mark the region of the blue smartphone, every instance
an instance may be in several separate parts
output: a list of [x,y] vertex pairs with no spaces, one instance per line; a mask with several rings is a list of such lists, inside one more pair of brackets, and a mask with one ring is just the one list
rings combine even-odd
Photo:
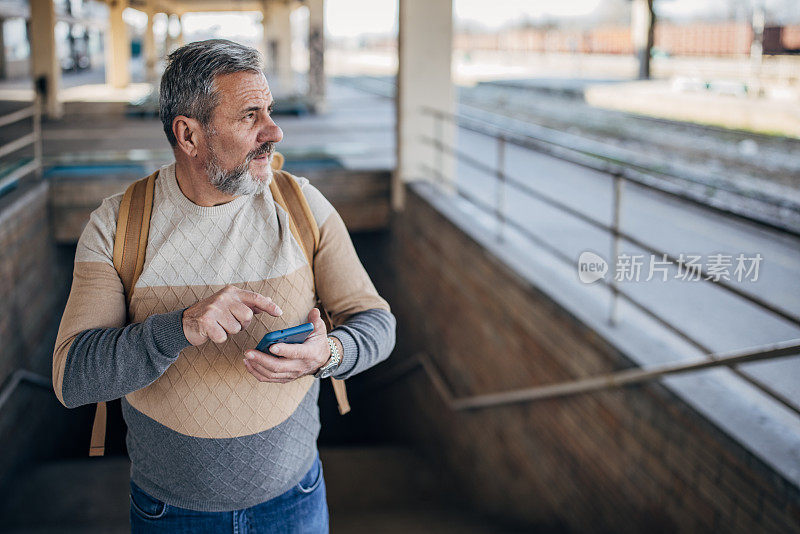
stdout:
[[285,329],[272,332],[265,334],[255,349],[261,352],[268,353],[271,345],[279,342],[286,343],[303,343],[308,336],[314,329],[313,323],[307,323]]

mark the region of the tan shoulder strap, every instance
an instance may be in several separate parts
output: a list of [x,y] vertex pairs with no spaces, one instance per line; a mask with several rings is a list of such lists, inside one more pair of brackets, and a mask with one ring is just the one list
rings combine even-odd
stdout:
[[[120,206],[114,243],[113,264],[121,279],[125,291],[127,312],[134,286],[142,272],[147,242],[154,195],[154,184],[158,171],[147,177],[139,180],[129,186],[123,196]],[[90,444],[89,456],[104,456],[107,419],[107,409],[106,402],[97,403]]]
[[319,231],[308,204],[297,183],[288,172],[280,170],[274,170],[270,188],[274,199],[289,215],[290,228],[295,238],[301,245],[308,261],[313,270],[314,255],[319,242]]
[[[289,173],[280,169],[284,157],[277,152],[273,158],[273,179],[270,185],[270,189],[276,202],[289,214],[289,221],[292,233],[303,248],[308,261],[313,271],[314,265],[314,257],[319,244],[320,236],[319,229],[310,207],[297,182]],[[331,377],[332,383],[340,414],[347,414],[350,410],[344,381]],[[330,317],[317,296],[317,305],[320,310],[322,319],[328,331],[332,331],[333,325]],[[276,165],[274,157],[280,155],[280,161]]]
[[120,276],[125,290],[126,302],[129,306],[135,284],[142,271],[148,236],[154,196],[154,186],[158,170],[149,176],[135,182],[129,186],[123,196],[120,206],[114,244],[113,260],[114,266]]

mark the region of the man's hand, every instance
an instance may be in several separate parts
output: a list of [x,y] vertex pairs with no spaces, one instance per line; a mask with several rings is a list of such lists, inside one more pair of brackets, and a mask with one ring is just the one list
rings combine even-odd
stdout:
[[255,292],[240,289],[232,285],[228,285],[221,290],[185,310],[183,316],[183,326],[184,334],[191,345],[198,346],[204,343],[209,339],[216,343],[222,343],[226,341],[229,334],[236,334],[250,324],[255,313],[266,312],[273,316],[277,317],[282,314],[282,310],[269,298]]
[[313,374],[330,359],[330,347],[327,340],[327,331],[325,325],[320,316],[320,312],[317,308],[313,308],[308,315],[308,321],[314,325],[314,330],[302,344],[282,343],[273,344],[269,349],[271,354],[264,353],[254,349],[245,352],[244,363],[249,372],[261,382],[286,383],[305,375]]

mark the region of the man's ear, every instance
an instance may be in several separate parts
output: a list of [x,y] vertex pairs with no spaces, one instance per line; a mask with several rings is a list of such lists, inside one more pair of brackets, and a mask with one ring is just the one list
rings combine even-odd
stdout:
[[173,118],[172,129],[173,133],[177,141],[177,148],[186,154],[188,157],[193,158],[197,156],[199,152],[199,144],[202,140],[203,133],[200,124],[197,120],[181,115]]

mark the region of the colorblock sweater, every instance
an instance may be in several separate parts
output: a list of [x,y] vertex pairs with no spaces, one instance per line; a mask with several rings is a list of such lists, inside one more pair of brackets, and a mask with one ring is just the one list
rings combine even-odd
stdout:
[[[385,300],[380,297],[358,259],[341,217],[319,191],[303,178],[297,178],[321,231],[313,273],[302,249],[290,231],[287,213],[274,202],[270,192],[241,196],[225,204],[201,208],[183,195],[177,182],[174,163],[161,169],[156,180],[153,209],[144,265],[127,309],[122,282],[113,266],[113,244],[122,193],[106,199],[93,213],[77,244],[72,288],[59,330],[53,358],[53,384],[57,397],[67,408],[121,398],[133,481],[153,496],[175,506],[203,511],[228,511],[250,507],[282,494],[298,482],[314,461],[320,424],[317,404],[320,380],[307,375],[285,384],[260,382],[243,366],[243,351],[255,347],[265,333],[303,323],[314,303],[314,287],[337,327],[331,332],[344,346],[343,360],[334,376],[345,379],[387,358],[395,343],[395,321]],[[209,341],[198,347],[190,346],[183,333],[182,314],[185,309],[229,284],[269,296],[284,310],[280,317],[257,313],[249,326],[220,344]]]

